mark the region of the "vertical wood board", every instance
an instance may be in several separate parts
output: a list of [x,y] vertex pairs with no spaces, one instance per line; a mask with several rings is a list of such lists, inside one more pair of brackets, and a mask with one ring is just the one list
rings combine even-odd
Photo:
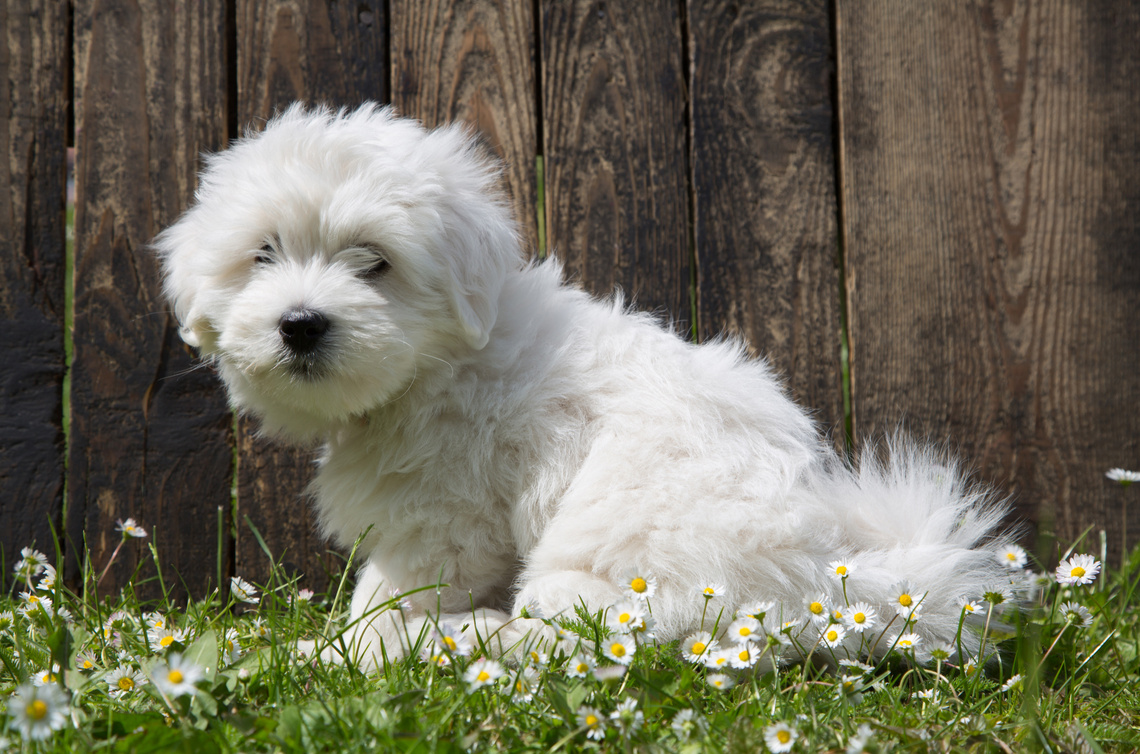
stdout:
[[690,281],[691,267],[688,178],[684,120],[685,102],[679,5],[662,3],[628,4],[590,1],[554,2],[542,2],[541,42],[547,245],[564,263],[568,276],[598,295],[609,296],[617,287],[639,309],[659,312],[676,321],[683,332],[691,325]]
[[1140,10],[1137,5],[1044,3],[917,4],[846,2],[838,7],[843,199],[855,417],[860,434],[884,432],[902,418],[919,434],[950,442],[987,479],[1015,494],[1020,514],[1040,522],[1067,543],[1089,525],[1109,530],[1110,552],[1121,549],[1122,512],[1102,474],[1109,466],[1134,464],[1140,440],[1140,354],[1136,313],[1140,308],[1140,236],[1135,208],[1140,176],[1137,165],[1140,100],[1136,88]]
[[742,337],[753,351],[764,355],[787,380],[794,398],[814,410],[823,429],[834,431],[841,443],[843,412],[841,376],[837,207],[835,187],[834,121],[831,100],[833,73],[830,21],[826,2],[695,0],[689,4],[691,128],[698,313],[702,340],[724,333]]
[[61,528],[63,477],[62,387],[64,370],[64,289],[66,141],[66,8],[63,3],[46,0],[30,3],[0,2],[0,144],[5,148],[0,165],[0,320],[0,349],[7,361],[0,375],[0,518],[5,524],[0,534],[2,584],[21,548],[34,545],[54,559],[52,527]]
[[[215,579],[217,507],[229,508],[231,482],[231,419],[212,373],[198,365],[177,334],[177,325],[161,297],[158,264],[147,244],[157,231],[175,219],[193,193],[198,153],[222,145],[225,132],[225,58],[223,2],[199,2],[190,13],[169,14],[125,0],[88,0],[75,6],[77,186],[74,343],[67,529],[74,546],[89,546],[93,565],[101,571],[119,539],[114,521],[131,516],[149,530],[164,562],[166,582],[178,593],[183,582],[193,596],[202,596]],[[124,585],[146,548],[138,542],[123,550],[104,584],[111,588]],[[149,583],[140,591],[157,596],[157,586]]]

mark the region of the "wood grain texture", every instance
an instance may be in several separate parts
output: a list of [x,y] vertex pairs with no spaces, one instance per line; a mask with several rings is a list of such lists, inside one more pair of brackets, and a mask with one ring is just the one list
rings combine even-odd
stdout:
[[0,144],[5,148],[0,163],[0,321],[0,351],[7,361],[0,373],[0,521],[0,553],[5,576],[20,549],[32,545],[54,557],[52,527],[61,528],[64,457],[62,422],[62,385],[64,370],[64,288],[66,144],[66,5],[52,0],[30,3],[0,2]]
[[834,123],[830,93],[833,71],[827,2],[697,0],[689,4],[691,127],[698,307],[701,338],[706,339],[725,332],[744,338],[754,352],[763,353],[786,378],[795,399],[815,410],[819,422],[842,442],[843,407],[841,374],[837,207],[835,189]]
[[236,0],[237,68],[237,110],[239,127],[259,129],[264,120],[297,100],[336,107],[354,107],[366,101],[386,102],[388,98],[388,78],[385,3],[380,0],[345,2],[318,0]]
[[[215,580],[217,507],[229,508],[231,480],[231,418],[213,375],[196,365],[193,354],[180,342],[175,321],[160,296],[158,265],[147,244],[156,232],[175,219],[193,194],[199,152],[220,147],[225,137],[225,58],[223,2],[197,2],[191,11],[174,14],[127,0],[89,0],[75,5],[77,185],[74,343],[67,527],[73,546],[89,546],[94,567],[102,568],[119,539],[115,519],[133,517],[150,531],[162,557],[167,583],[201,597]],[[110,588],[123,585],[146,548],[137,543],[122,552],[104,584]],[[156,585],[148,584],[141,591],[155,596]]]
[[430,127],[459,120],[472,124],[504,162],[506,182],[526,248],[533,252],[538,245],[536,207],[537,106],[535,84],[535,24],[532,0],[397,0],[390,5],[391,25],[392,102],[401,114],[417,118]]
[[[238,124],[258,129],[274,112],[297,100],[349,108],[370,100],[383,102],[388,99],[387,24],[384,1],[347,3],[312,0],[239,0],[236,7]],[[239,576],[262,584],[270,578],[269,561],[246,523],[247,517],[271,547],[274,557],[282,561],[287,575],[301,578],[300,587],[323,590],[332,560],[325,542],[316,534],[315,517],[304,496],[304,488],[312,476],[313,449],[286,447],[257,438],[255,420],[240,418],[239,422],[238,509],[235,567]]]
[[678,4],[548,0],[541,5],[542,76],[547,245],[564,263],[568,274],[596,294],[609,295],[619,286],[638,309],[661,311],[687,329],[692,320],[689,290],[691,269],[689,207],[684,115],[685,110],[680,21]]
[[[1140,59],[1140,5],[1048,2],[912,3],[901,1],[839,3],[838,35],[842,136],[842,173],[855,418],[862,434],[887,430],[902,416],[920,434],[950,440],[989,479],[1016,495],[1019,511],[1067,543],[1087,526],[1108,529],[1110,552],[1121,552],[1121,499],[1102,476],[1110,466],[1135,464],[1140,448],[1140,326],[1135,315],[1140,310],[1139,139],[1140,96],[1135,85]],[[1131,542],[1140,530],[1133,511]],[[1082,549],[1097,550],[1096,534]]]

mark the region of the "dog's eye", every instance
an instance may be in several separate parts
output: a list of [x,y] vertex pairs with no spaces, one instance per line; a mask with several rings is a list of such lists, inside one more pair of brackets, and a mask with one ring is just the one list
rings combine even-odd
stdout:
[[385,258],[380,258],[360,274],[366,280],[376,280],[383,276],[391,267],[390,263]]
[[254,258],[254,262],[259,265],[263,265],[272,264],[274,260],[273,249],[270,244],[264,244],[259,250]]

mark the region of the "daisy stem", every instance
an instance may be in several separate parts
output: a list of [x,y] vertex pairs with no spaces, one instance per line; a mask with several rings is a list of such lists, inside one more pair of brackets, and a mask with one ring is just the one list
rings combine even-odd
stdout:
[[1053,650],[1063,635],[1070,624],[1067,620],[1066,622],[1048,649],[1041,658],[1038,667],[1043,667],[1045,661],[1049,655]]
[[979,650],[978,657],[979,669],[984,660],[986,641],[988,637],[988,630],[994,608],[994,602],[987,601],[988,609],[986,619],[983,630]]
[[120,541],[112,553],[104,569],[97,580],[97,586],[100,584],[114,562],[128,536],[124,533]]

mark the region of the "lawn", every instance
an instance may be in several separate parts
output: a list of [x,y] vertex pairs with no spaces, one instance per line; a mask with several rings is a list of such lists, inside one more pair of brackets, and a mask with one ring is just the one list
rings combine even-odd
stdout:
[[[489,657],[456,626],[441,625],[419,640],[416,655],[371,673],[301,655],[298,639],[335,635],[342,628],[350,578],[337,579],[331,593],[314,595],[280,576],[261,586],[234,579],[225,591],[188,605],[138,601],[130,588],[117,595],[96,597],[100,564],[89,564],[78,594],[57,581],[47,558],[29,549],[6,567],[11,585],[0,604],[0,751],[226,752],[529,751],[1132,751],[1140,744],[1137,581],[1140,577],[1140,550],[1121,568],[1100,573],[1100,556],[1080,557],[1089,548],[1075,549],[1044,573],[1017,550],[994,554],[1009,561],[1009,582],[963,601],[963,631],[985,631],[981,659],[954,645],[928,646],[921,637],[921,594],[895,615],[873,615],[858,635],[849,615],[837,623],[810,613],[811,595],[803,605],[725,605],[713,585],[695,585],[693,598],[706,603],[707,634],[661,645],[652,639],[652,602],[635,594],[602,614],[565,616],[554,622],[563,637],[555,645],[521,648],[511,660]],[[162,559],[142,530],[124,521],[123,546],[141,548],[157,567]],[[872,646],[893,646],[882,662],[861,663]],[[857,593],[858,569],[849,574],[850,595]]]

